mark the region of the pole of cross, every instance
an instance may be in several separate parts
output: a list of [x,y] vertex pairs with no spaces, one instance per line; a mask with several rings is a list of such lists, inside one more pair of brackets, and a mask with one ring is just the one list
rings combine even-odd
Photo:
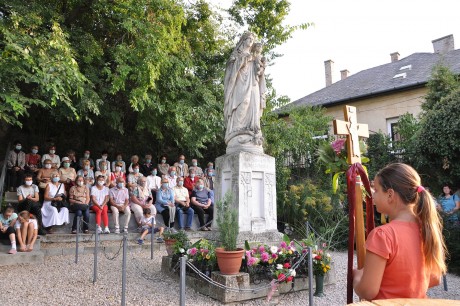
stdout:
[[312,306],[313,306],[313,271],[312,252],[312,247],[308,247],[308,277],[309,295],[309,305]]
[[151,223],[152,227],[151,228],[151,243],[150,250],[151,256],[151,260],[153,259],[154,243],[154,218],[152,218]]
[[78,263],[78,259],[79,245],[79,236],[81,221],[81,217],[79,217],[78,216],[77,221],[76,230],[77,228],[76,237],[76,246],[75,261],[76,265]]
[[306,221],[306,238],[308,239],[310,235],[309,222],[310,221]]
[[97,278],[97,258],[98,254],[99,236],[98,230],[96,227],[95,237],[95,241],[94,256],[93,273],[93,284],[96,282]]
[[185,299],[186,301],[185,294],[186,274],[186,262],[187,258],[186,256],[182,256],[181,258],[180,256],[180,306],[185,306]]
[[128,233],[124,232],[123,237],[123,250],[122,269],[122,294],[121,305],[124,306],[126,305],[125,293],[126,289],[126,268],[127,248],[127,234]]

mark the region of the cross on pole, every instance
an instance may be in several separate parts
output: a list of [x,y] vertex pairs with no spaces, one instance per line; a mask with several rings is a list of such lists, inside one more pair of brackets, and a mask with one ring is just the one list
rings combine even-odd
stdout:
[[[334,135],[347,135],[347,163],[351,165],[350,169],[347,172],[347,184],[350,189],[351,183],[355,183],[354,190],[348,190],[350,209],[350,226],[349,249],[347,284],[347,302],[351,304],[353,289],[352,285],[353,281],[352,273],[354,244],[353,239],[356,245],[358,269],[362,269],[364,266],[365,252],[365,235],[364,224],[363,201],[361,186],[362,186],[361,177],[358,173],[348,173],[351,171],[356,171],[356,164],[361,164],[361,154],[359,144],[359,137],[369,137],[368,124],[358,124],[356,107],[346,105],[343,110],[345,121],[337,120],[333,120]],[[351,233],[356,233],[353,238]]]
[[345,105],[344,108],[344,115],[345,121],[337,120],[333,121],[334,134],[339,135],[347,135],[347,160],[348,164],[361,163],[361,157],[359,145],[359,137],[369,137],[369,132],[367,124],[357,124],[357,114],[356,107]]

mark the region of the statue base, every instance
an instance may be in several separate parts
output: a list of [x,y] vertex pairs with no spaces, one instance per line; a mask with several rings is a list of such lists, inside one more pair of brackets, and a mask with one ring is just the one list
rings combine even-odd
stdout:
[[255,154],[260,154],[264,155],[263,152],[263,148],[262,144],[263,142],[263,138],[261,133],[256,135],[248,134],[241,134],[230,139],[227,144],[226,153],[227,155],[230,154],[238,153],[242,151]]
[[233,206],[238,210],[239,232],[244,236],[248,236],[243,240],[252,240],[246,233],[257,234],[271,232],[277,232],[276,187],[275,158],[265,154],[239,151],[216,158],[216,178],[214,191],[216,201],[222,200],[227,192],[231,193],[233,197]]

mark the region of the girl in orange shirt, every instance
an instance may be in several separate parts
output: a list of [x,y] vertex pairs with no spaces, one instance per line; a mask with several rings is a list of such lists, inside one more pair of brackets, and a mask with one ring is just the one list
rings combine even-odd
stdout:
[[367,252],[363,269],[353,271],[354,280],[353,284],[355,292],[362,298],[368,300],[399,298],[426,298],[427,289],[439,284],[442,274],[446,272],[445,257],[446,250],[442,235],[442,227],[433,197],[421,184],[419,175],[412,167],[401,163],[395,163],[387,166],[378,173],[375,178],[375,191],[373,198],[378,211],[383,214],[389,215],[391,222],[385,225],[375,228],[368,236],[366,243]]

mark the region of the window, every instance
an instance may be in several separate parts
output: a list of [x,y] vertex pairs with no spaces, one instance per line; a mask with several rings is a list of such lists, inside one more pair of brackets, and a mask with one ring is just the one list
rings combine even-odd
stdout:
[[400,141],[401,138],[399,132],[398,134],[397,129],[399,117],[395,117],[393,118],[387,118],[387,130],[388,134],[391,138],[392,142],[395,142]]

